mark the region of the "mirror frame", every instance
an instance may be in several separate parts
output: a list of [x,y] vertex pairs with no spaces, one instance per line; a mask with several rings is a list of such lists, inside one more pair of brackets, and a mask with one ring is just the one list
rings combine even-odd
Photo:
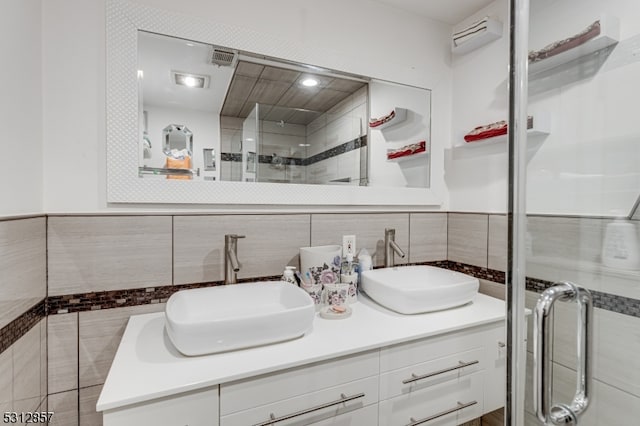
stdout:
[[330,69],[345,69],[344,62],[335,52],[307,48],[297,43],[247,29],[226,24],[210,22],[186,15],[119,0],[108,0],[106,14],[106,85],[107,202],[112,203],[220,204],[286,205],[383,205],[430,206],[443,204],[444,180],[434,178],[434,170],[442,172],[443,167],[434,167],[436,161],[444,164],[444,148],[431,140],[431,188],[413,188],[295,184],[195,181],[152,179],[140,178],[138,174],[138,146],[131,143],[138,140],[138,124],[137,39],[139,30],[224,46],[306,64],[328,65]]

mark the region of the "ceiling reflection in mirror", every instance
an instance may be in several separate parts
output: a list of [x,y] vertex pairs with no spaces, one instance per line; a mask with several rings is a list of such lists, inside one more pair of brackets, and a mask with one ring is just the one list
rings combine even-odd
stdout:
[[[366,167],[360,167],[366,159],[368,94],[367,81],[322,73],[284,63],[280,64],[246,55],[231,49],[218,48],[211,45],[139,31],[138,47],[141,123],[140,176],[176,179],[187,175],[190,179],[261,182],[329,184],[338,182],[358,185],[366,180]],[[187,129],[193,139],[190,145],[182,141],[168,141],[165,129],[170,126]],[[182,174],[175,174],[176,167],[187,171]]]
[[[383,82],[255,55],[231,49],[138,30],[138,94],[139,124],[138,175],[145,179],[164,179],[342,185],[371,185],[413,187],[429,187],[429,144],[430,122],[430,94],[428,90]],[[371,150],[372,139],[378,146]]]

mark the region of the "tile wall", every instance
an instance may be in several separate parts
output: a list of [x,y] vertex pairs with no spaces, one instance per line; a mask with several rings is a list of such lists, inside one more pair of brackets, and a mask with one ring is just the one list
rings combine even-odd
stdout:
[[[0,403],[5,410],[44,407],[56,412],[52,425],[100,425],[95,405],[120,339],[130,315],[161,311],[169,294],[181,288],[218,284],[223,278],[223,245],[226,232],[247,235],[238,243],[238,255],[243,266],[239,278],[279,277],[284,266],[298,264],[298,247],[340,243],[343,233],[356,234],[358,248],[367,248],[377,266],[382,266],[384,228],[395,227],[397,243],[407,252],[407,259],[397,259],[398,263],[434,262],[481,277],[481,291],[504,299],[504,271],[506,263],[506,215],[470,213],[391,213],[357,214],[275,214],[111,216],[54,216],[0,221],[0,265],[3,270],[0,303],[19,308],[1,311],[2,334],[9,343],[12,330],[21,330],[19,339],[7,345],[0,355],[0,371],[12,373],[0,375]],[[572,218],[530,217],[530,267],[542,288],[557,279],[562,266],[578,281],[600,292],[620,293],[637,306],[638,273],[606,270],[599,265],[598,248],[586,247],[578,251],[568,249],[586,242],[596,246],[607,222],[600,220],[578,222]],[[616,312],[619,298],[612,296],[613,304],[595,310],[597,348],[594,369],[596,398],[615,407],[614,401],[635,401],[630,407],[640,406],[640,376],[634,376],[640,369],[633,354],[640,351],[640,314]],[[560,385],[557,392],[572,392],[574,356],[571,349],[573,306],[558,308],[554,370]],[[42,303],[46,292],[46,271],[49,277],[48,317],[37,313],[17,322],[29,308],[29,303]],[[527,292],[527,306],[532,307],[538,295],[533,291]],[[556,244],[566,244],[566,249],[558,252]],[[607,405],[599,416],[611,412]],[[630,417],[640,414],[626,409]],[[603,286],[611,280],[612,288]]]
[[[552,282],[561,280],[570,281],[591,289],[594,295],[595,305],[593,323],[594,334],[593,371],[594,380],[592,406],[581,421],[580,425],[635,424],[640,416],[640,360],[636,355],[640,350],[640,272],[616,270],[601,265],[602,242],[610,219],[542,216],[529,216],[528,220],[527,275]],[[554,311],[554,346],[552,356],[553,361],[554,401],[571,402],[575,392],[576,368],[576,305],[559,302]],[[533,413],[531,395],[528,391],[526,409],[526,426],[539,425]],[[528,351],[528,372],[532,371],[532,324],[529,320]],[[526,305],[530,309],[534,307],[539,294],[527,290]],[[527,391],[531,390],[532,378],[529,374],[527,378]]]
[[47,344],[46,321],[44,300],[46,295],[46,217],[33,217],[17,220],[0,220],[0,413],[46,410],[47,404]]
[[363,87],[352,95],[346,98],[316,119],[307,126],[307,141],[310,145],[307,151],[307,157],[315,159],[313,163],[307,167],[307,183],[323,183],[336,178],[349,178],[358,181],[360,177],[361,149],[352,149],[338,155],[326,155],[349,141],[353,141],[366,134],[367,118],[367,88]]

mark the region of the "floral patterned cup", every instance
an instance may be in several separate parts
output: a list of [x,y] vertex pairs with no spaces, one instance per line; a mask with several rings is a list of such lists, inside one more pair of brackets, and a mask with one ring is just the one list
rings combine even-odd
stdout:
[[307,279],[307,271],[309,274],[313,284],[330,284],[337,283],[339,279],[341,263],[341,247],[337,245],[329,245],[327,246],[305,247],[300,249],[300,260],[301,266],[300,270],[304,278]]
[[345,305],[347,301],[349,294],[349,283],[335,283],[333,284],[327,284],[324,286],[323,299],[324,303],[330,306],[338,306]]
[[322,297],[323,287],[322,283],[308,286],[303,285],[302,288],[307,292],[314,302],[316,306],[316,312],[320,308],[323,301]]

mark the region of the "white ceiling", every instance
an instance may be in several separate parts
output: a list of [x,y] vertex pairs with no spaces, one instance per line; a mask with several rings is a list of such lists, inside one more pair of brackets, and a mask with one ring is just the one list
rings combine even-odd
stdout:
[[[307,124],[318,116],[320,112],[325,112],[345,98],[364,86],[363,82],[315,72],[289,69],[276,63],[271,65],[244,62],[252,59],[243,54],[244,61],[238,61],[237,67],[212,65],[210,61],[213,46],[207,44],[140,31],[138,35],[138,69],[144,74],[141,80],[143,105],[145,109],[150,106],[194,110],[234,117],[244,118],[253,110],[256,103],[264,104],[262,119],[273,121],[283,120],[297,124]],[[202,89],[176,85],[172,77],[172,71],[209,77],[209,87]],[[313,77],[320,82],[317,87],[307,88],[298,83],[306,77]]]
[[458,24],[463,20],[494,1],[495,0],[377,0],[378,2],[393,6],[403,10],[452,25]]
[[[138,39],[138,69],[143,71],[143,97],[144,105],[160,106],[196,110],[215,113],[219,113],[223,105],[228,86],[233,75],[233,67],[218,67],[210,64],[211,45],[155,34],[140,31]],[[210,86],[205,89],[199,89],[176,85],[172,79],[171,71],[178,71],[210,77]]]

